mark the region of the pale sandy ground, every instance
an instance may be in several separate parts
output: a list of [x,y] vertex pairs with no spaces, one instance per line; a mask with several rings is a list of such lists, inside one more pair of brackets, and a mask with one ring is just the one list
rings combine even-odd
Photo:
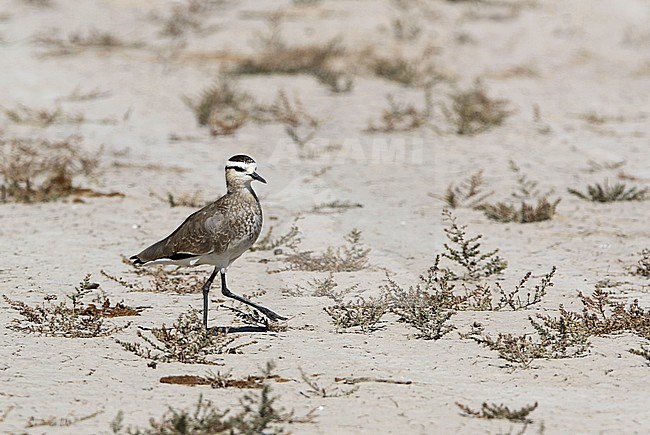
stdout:
[[[11,297],[35,304],[45,295],[67,293],[89,272],[112,299],[153,306],[117,337],[133,341],[137,327],[169,324],[190,306],[201,308],[201,295],[130,293],[99,275],[101,269],[133,279],[119,255],[130,255],[172,230],[192,209],[172,208],[149,193],[201,191],[205,197],[216,198],[224,192],[222,164],[233,153],[254,155],[269,185],[257,187],[267,217],[281,234],[298,216],[304,249],[322,250],[339,244],[350,228],[361,228],[374,269],[334,276],[342,286],[358,283],[361,295],[378,294],[386,268],[406,286],[428,267],[444,241],[441,202],[429,196],[481,168],[490,186],[506,196],[515,182],[507,161],[513,159],[533,178],[562,197],[555,220],[527,225],[493,223],[476,211],[461,209],[455,214],[509,261],[504,285],[513,285],[526,270],[538,275],[557,265],[556,283],[537,311],[554,313],[560,303],[578,309],[576,290],[591,291],[595,282],[607,278],[630,283],[613,290],[650,307],[649,284],[625,271],[648,245],[650,203],[590,204],[567,194],[565,188],[616,177],[616,171],[587,172],[589,162],[626,161],[624,172],[639,177],[641,186],[650,182],[650,2],[643,0],[618,2],[602,0],[534,1],[512,15],[502,5],[431,1],[412,13],[424,32],[414,41],[399,42],[392,36],[391,21],[402,13],[388,1],[324,1],[302,7],[286,2],[226,2],[211,14],[205,24],[217,26],[211,34],[187,36],[187,45],[176,53],[150,17],[151,12],[168,13],[172,2],[86,1],[54,0],[52,8],[38,8],[21,1],[4,0],[0,5],[0,105],[8,109],[20,103],[34,107],[56,107],[57,100],[77,88],[111,90],[109,98],[60,105],[64,110],[84,113],[88,119],[115,118],[118,124],[56,125],[46,128],[13,124],[3,116],[0,127],[4,135],[55,138],[79,133],[90,150],[103,146],[104,171],[93,187],[123,192],[126,197],[30,205],[0,204],[1,292]],[[246,253],[231,269],[230,280],[234,291],[268,290],[259,301],[292,318],[288,332],[244,334],[258,342],[237,355],[224,355],[220,369],[241,377],[255,372],[269,360],[277,361],[277,374],[296,381],[274,385],[280,405],[301,414],[317,407],[315,423],[287,426],[292,433],[501,433],[519,430],[522,425],[461,417],[455,401],[478,407],[484,401],[520,406],[538,401],[528,433],[614,433],[647,433],[650,413],[650,367],[626,350],[643,342],[631,334],[595,339],[590,354],[580,359],[536,361],[532,370],[508,370],[497,354],[459,336],[475,319],[484,322],[490,331],[525,331],[528,313],[460,313],[451,320],[458,329],[437,342],[409,338],[414,331],[386,315],[382,329],[371,334],[337,334],[322,308],[331,302],[324,298],[283,296],[280,290],[324,275],[302,272],[266,273],[283,265],[269,252]],[[436,63],[464,87],[480,76],[492,95],[510,100],[513,114],[503,127],[471,138],[426,129],[404,134],[371,135],[360,132],[385,106],[386,92],[421,105],[418,91],[360,73],[351,94],[333,95],[309,76],[243,77],[241,87],[269,102],[280,88],[300,97],[310,113],[326,121],[317,138],[343,147],[303,161],[287,151],[283,127],[248,125],[232,137],[211,138],[180,99],[184,95],[196,95],[210,83],[219,69],[216,53],[251,53],[254,32],[265,28],[265,12],[286,10],[285,38],[296,43],[326,40],[337,35],[353,51],[369,46],[387,55],[402,50],[413,54],[428,43],[438,48]],[[142,426],[168,409],[194,405],[200,393],[226,408],[236,404],[242,392],[159,384],[161,375],[206,373],[208,366],[161,363],[154,371],[144,360],[123,350],[112,338],[64,339],[25,335],[5,328],[15,314],[3,301],[0,311],[0,411],[11,409],[0,428],[4,433],[110,433],[109,423],[122,409],[126,426]],[[60,28],[63,35],[92,27],[147,44],[145,48],[41,58],[43,50],[30,42],[34,33]],[[414,381],[411,385],[364,383],[352,396],[328,398],[305,397],[299,369],[320,374],[317,381],[326,387],[339,376],[373,376]],[[29,418],[80,417],[98,411],[100,415],[69,427],[24,428]],[[314,205],[336,199],[361,203],[364,207],[326,216],[309,213]],[[211,325],[229,325],[233,316],[212,303]],[[380,140],[405,140],[408,146],[404,155],[384,151]],[[612,119],[593,127],[579,116],[590,112]],[[506,74],[519,65],[533,69],[533,76]],[[443,100],[450,87],[434,87],[434,100]],[[170,133],[191,138],[170,142]],[[444,118],[437,112],[436,123],[447,128]],[[114,167],[114,161],[131,164],[132,168]],[[536,104],[542,120],[533,119]],[[471,42],[459,44],[459,34]]]

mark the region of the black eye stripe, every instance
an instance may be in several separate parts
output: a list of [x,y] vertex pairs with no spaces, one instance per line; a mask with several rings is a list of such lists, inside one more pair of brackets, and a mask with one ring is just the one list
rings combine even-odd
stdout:
[[246,172],[246,169],[239,166],[226,166],[226,169],[233,169],[239,172]]

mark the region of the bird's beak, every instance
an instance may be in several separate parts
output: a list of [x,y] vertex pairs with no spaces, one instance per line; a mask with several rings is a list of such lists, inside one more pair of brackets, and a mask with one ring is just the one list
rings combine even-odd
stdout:
[[256,172],[254,172],[250,174],[250,175],[253,179],[261,182],[265,184],[267,184],[267,181],[261,176]]

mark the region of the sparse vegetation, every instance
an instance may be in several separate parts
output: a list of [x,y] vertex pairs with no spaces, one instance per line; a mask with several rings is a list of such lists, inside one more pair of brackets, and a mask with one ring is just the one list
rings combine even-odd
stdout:
[[349,210],[363,207],[363,205],[359,203],[355,203],[347,201],[334,200],[330,202],[318,204],[313,207],[311,211],[312,213],[325,214],[331,214],[343,212]]
[[427,47],[416,57],[412,58],[408,58],[401,55],[394,55],[390,57],[371,55],[369,57],[369,67],[371,71],[375,76],[407,86],[428,88],[434,84],[435,82],[444,78],[434,67],[431,61],[435,48]]
[[287,254],[283,261],[288,262],[288,267],[281,270],[296,270],[320,272],[352,272],[362,270],[368,265],[368,255],[371,249],[362,247],[361,240],[361,231],[354,229],[344,238],[348,245],[336,248],[330,247],[321,255],[314,255],[312,251],[302,251],[294,250],[294,252]]
[[400,316],[400,320],[409,324],[420,331],[414,337],[429,340],[438,340],[448,333],[455,329],[455,327],[447,324],[448,320],[456,313],[452,310],[447,310],[431,305],[429,295],[412,291],[402,298],[395,298],[392,306],[391,311]]
[[377,329],[377,324],[388,309],[388,301],[384,298],[371,298],[365,299],[360,297],[353,301],[342,303],[324,308],[324,310],[331,318],[339,333],[354,327],[359,327],[361,331],[365,333],[373,331]]
[[221,74],[212,86],[203,91],[197,101],[185,97],[184,101],[194,112],[199,125],[208,127],[212,136],[231,135],[246,124],[254,115],[256,108],[252,97],[247,93],[239,89],[231,77],[225,74]]
[[530,334],[514,335],[510,333],[499,333],[495,339],[485,332],[482,325],[474,323],[470,332],[465,334],[461,334],[462,337],[472,339],[499,353],[499,356],[507,361],[519,364],[524,368],[529,368],[535,359],[546,359],[571,358],[585,355],[590,346],[588,335],[580,331],[571,330],[562,322],[556,323],[552,322],[538,323],[529,317],[531,323],[539,335],[539,341],[534,341]]
[[560,318],[537,315],[538,319],[548,326],[556,329],[563,328],[591,336],[598,336],[622,333],[628,331],[650,340],[650,311],[640,307],[638,300],[634,300],[628,306],[624,303],[612,301],[609,293],[597,287],[590,296],[585,295],[579,291],[578,297],[583,306],[582,312],[567,312],[561,304],[559,309],[560,313]]
[[308,397],[316,396],[321,398],[342,397],[349,396],[355,392],[360,388],[356,386],[344,388],[334,384],[326,388],[321,386],[312,378],[301,370],[300,369],[302,378],[309,388],[308,392],[302,392],[302,394]]
[[508,308],[514,311],[525,310],[534,305],[538,304],[547,293],[546,289],[553,286],[552,279],[556,271],[555,265],[550,272],[542,278],[539,284],[535,285],[533,292],[527,291],[525,300],[520,297],[526,287],[526,285],[531,276],[531,272],[526,273],[512,292],[506,292],[497,284],[501,295],[499,303],[496,308],[498,310]]
[[416,64],[410,60],[399,57],[392,57],[390,58],[374,58],[371,67],[373,72],[376,76],[408,86],[414,85],[422,78]]
[[[555,214],[557,206],[561,199],[559,198],[549,201],[550,192],[542,194],[537,187],[538,183],[536,181],[530,180],[527,176],[516,163],[510,160],[510,167],[517,177],[517,190],[511,193],[512,200],[503,202],[491,203],[482,203],[474,208],[483,211],[486,216],[490,219],[499,222],[506,222],[527,223],[538,222],[552,219]],[[537,201],[536,206],[533,201]]]
[[[474,311],[482,311],[525,310],[541,302],[546,293],[547,288],[553,286],[552,279],[556,271],[555,267],[547,274],[542,277],[540,283],[534,286],[534,290],[527,289],[527,284],[531,276],[531,272],[526,273],[512,292],[506,292],[498,282],[493,288],[486,284],[477,283],[470,287],[463,282],[464,294],[458,294],[454,292],[456,286],[448,272],[440,267],[440,256],[437,256],[433,266],[428,269],[425,274],[421,275],[415,287],[411,286],[408,290],[403,289],[393,280],[387,276],[388,283],[381,288],[391,296],[395,305],[404,307],[421,306],[432,307],[437,310]],[[522,299],[524,291],[526,291],[526,298]]]
[[531,405],[526,405],[519,409],[511,409],[507,406],[503,404],[498,405],[494,403],[490,404],[484,402],[479,411],[471,409],[470,407],[457,402],[456,404],[462,411],[463,415],[471,417],[486,419],[505,419],[514,422],[531,423],[532,421],[528,417],[538,406],[537,402]]
[[389,299],[390,303],[390,311],[399,316],[401,321],[406,322],[420,331],[415,338],[432,339],[437,340],[456,328],[446,323],[456,311],[464,299],[453,294],[454,285],[448,281],[448,275],[440,272],[439,263],[440,257],[438,256],[434,265],[427,271],[426,275],[420,275],[420,281],[417,285],[406,290],[401,287],[391,279],[387,277],[388,283],[382,289]]
[[493,191],[484,193],[482,187],[484,184],[483,171],[479,170],[468,178],[457,185],[453,183],[449,184],[445,193],[442,197],[434,195],[431,195],[435,197],[443,200],[447,206],[453,209],[463,207],[475,208],[481,204],[485,199],[493,194]]
[[276,14],[269,19],[267,33],[257,33],[257,40],[258,50],[256,54],[238,62],[234,70],[234,74],[306,74],[314,76],[321,83],[325,84],[332,92],[339,93],[349,92],[353,85],[352,77],[344,72],[334,69],[331,64],[333,60],[341,57],[346,53],[338,37],[322,44],[309,44],[298,46],[289,46],[282,36],[282,15]]
[[272,238],[274,227],[271,226],[265,236],[258,240],[250,250],[253,251],[263,251],[276,250],[283,246],[292,249],[296,249],[300,242],[300,231],[296,225],[292,225],[288,232],[276,238]]
[[635,355],[640,356],[646,359],[647,364],[650,365],[650,347],[643,345],[642,345],[640,349],[629,349],[629,352]]
[[334,290],[339,285],[333,280],[333,275],[331,272],[328,277],[321,280],[315,279],[308,283],[313,289],[312,295],[318,297],[327,297],[332,299],[336,302],[341,303],[346,295],[355,290],[358,286],[358,283],[352,286],[341,290]]
[[352,75],[344,72],[331,69],[320,69],[313,73],[319,83],[327,87],[332,93],[337,94],[350,93],[354,86],[354,80]]
[[240,62],[234,70],[234,74],[301,74],[322,75],[329,72],[327,64],[332,58],[342,55],[344,51],[338,39],[332,40],[322,45],[309,45],[297,47],[288,47],[284,42],[274,39],[264,43],[266,48],[255,56]]
[[474,324],[470,333],[461,335],[466,338],[470,338],[498,352],[503,359],[520,364],[528,368],[535,358],[570,358],[585,355],[590,346],[588,337],[615,334],[627,331],[632,332],[646,339],[650,338],[650,312],[640,307],[637,300],[628,305],[611,301],[609,294],[597,287],[590,297],[579,292],[578,296],[583,306],[582,312],[569,312],[560,304],[558,317],[537,314],[534,318],[528,318],[539,337],[539,341],[534,341],[530,334],[516,335],[500,333],[494,338],[484,332],[483,327],[479,324]]
[[556,199],[550,203],[547,197],[537,198],[537,204],[531,204],[522,199],[518,207],[510,203],[500,202],[493,204],[488,203],[478,206],[477,209],[481,210],[490,219],[499,222],[508,223],[506,222],[527,223],[538,222],[552,219],[555,214],[557,206],[562,199]]
[[446,108],[444,112],[447,118],[453,124],[456,134],[461,135],[474,135],[488,130],[501,125],[510,114],[507,108],[508,103],[506,100],[490,98],[483,87],[480,82],[476,82],[473,88],[465,91],[458,91],[451,95],[452,104],[450,109]]
[[337,290],[338,284],[333,277],[333,273],[330,272],[329,276],[322,279],[315,279],[307,282],[307,287],[297,285],[293,288],[287,288],[283,290],[283,294],[290,296],[304,296],[306,293],[312,296],[319,297],[327,297],[340,304],[341,304],[346,296],[357,288],[358,284],[342,289]]
[[619,201],[643,201],[649,199],[649,192],[648,188],[641,188],[637,186],[628,187],[625,183],[617,183],[611,187],[606,179],[603,184],[597,183],[587,186],[587,192],[582,192],[573,188],[569,188],[568,192],[582,199],[590,201],[603,203]]
[[14,109],[4,109],[5,116],[11,121],[18,124],[28,124],[40,127],[47,127],[54,124],[79,124],[84,122],[85,118],[83,114],[79,113],[72,114],[66,113],[59,107],[55,109],[36,109],[20,104],[18,104]]
[[18,139],[4,139],[0,137],[0,202],[21,202],[28,203],[49,201],[69,196],[123,196],[119,193],[102,193],[89,189],[78,187],[75,182],[80,177],[91,178],[98,174],[99,161],[96,153],[92,154],[84,150],[81,146],[81,138],[74,136],[60,141]]
[[164,325],[160,328],[153,328],[151,332],[153,339],[138,331],[136,335],[146,343],[132,343],[116,340],[123,348],[145,359],[160,362],[179,362],[189,364],[216,364],[215,360],[207,358],[214,355],[239,353],[242,347],[252,344],[252,342],[231,346],[237,339],[222,332],[215,333],[202,327],[202,323],[195,309],[188,312],[181,314],[169,329]]
[[34,306],[30,306],[23,302],[11,299],[5,295],[2,296],[9,306],[20,314],[21,319],[13,319],[7,327],[17,331],[55,337],[74,338],[90,338],[107,336],[127,328],[130,322],[123,326],[107,325],[104,320],[110,317],[137,316],[143,308],[131,308],[121,302],[111,306],[109,299],[104,297],[97,298],[95,303],[86,304],[82,300],[96,287],[90,283],[90,275],[86,275],[83,281],[76,287],[74,292],[65,296],[72,303],[71,307],[66,301],[54,303],[58,296],[52,295],[46,296],[42,304]]
[[295,97],[292,103],[284,91],[280,90],[273,104],[262,110],[271,116],[271,122],[277,122],[283,125],[286,133],[303,150],[308,142],[312,140],[321,127],[322,121],[307,113],[302,104],[299,98]]
[[153,196],[168,204],[171,208],[180,206],[184,207],[197,208],[205,206],[208,202],[208,201],[204,199],[200,191],[196,191],[192,193],[185,193],[175,194],[171,192],[167,192],[166,198],[159,195],[153,192],[150,194]]
[[404,104],[396,101],[392,95],[387,95],[388,108],[383,109],[381,117],[377,126],[374,121],[369,121],[365,131],[371,133],[387,133],[409,131],[417,129],[426,125],[430,118],[432,113],[432,106],[430,90],[428,87],[424,92],[425,105],[423,109],[418,108],[412,104]]
[[26,428],[30,428],[46,426],[55,427],[69,427],[77,423],[87,420],[91,419],[102,413],[104,411],[96,411],[92,413],[87,415],[76,417],[78,416],[71,415],[64,417],[60,417],[52,416],[45,418],[40,418],[30,417],[25,426]]
[[102,90],[97,87],[87,91],[83,91],[77,86],[70,94],[59,99],[71,102],[82,102],[89,101],[111,97],[112,93],[110,90]]
[[633,271],[634,274],[639,276],[650,277],[650,249],[645,249],[640,252],[641,257],[643,258],[639,259],[635,268]]
[[54,56],[60,56],[78,54],[87,50],[100,50],[104,52],[116,49],[128,49],[141,48],[145,45],[141,42],[128,42],[107,31],[102,31],[92,28],[85,32],[77,32],[69,34],[67,38],[59,36],[59,31],[55,31],[37,34],[33,39],[34,43],[46,49],[45,55]]
[[449,269],[445,269],[451,277],[458,279],[475,280],[482,277],[487,277],[496,274],[502,273],[507,267],[507,262],[497,255],[498,249],[485,253],[481,253],[479,240],[484,236],[480,235],[472,237],[468,237],[466,233],[467,225],[458,225],[456,219],[448,209],[444,209],[443,214],[444,220],[449,224],[449,228],[444,229],[446,236],[450,243],[444,243],[445,251],[441,255],[465,269],[463,275],[458,275]]
[[[286,413],[280,408],[276,406],[277,397],[273,395],[270,384],[266,381],[270,376],[274,367],[273,363],[268,363],[264,376],[265,381],[258,395],[247,393],[239,399],[239,409],[222,411],[215,406],[211,401],[204,401],[200,395],[196,408],[192,410],[178,410],[171,408],[158,419],[151,419],[149,423],[150,427],[145,429],[129,429],[127,433],[135,435],[182,434],[219,434],[223,433],[238,434],[275,434],[284,433],[282,425],[293,423],[309,423],[314,421],[314,417],[311,413],[303,417],[295,417],[292,412]],[[124,431],[121,412],[112,423],[112,432],[118,434]]]
[[229,373],[225,374],[208,372],[206,376],[187,375],[169,376],[165,376],[160,379],[160,382],[165,384],[186,385],[208,385],[212,388],[217,389],[229,388],[248,389],[259,389],[263,388],[264,384],[267,380],[274,380],[277,382],[287,382],[287,379],[281,378],[277,375],[249,375],[244,378],[233,378]]
[[181,38],[190,32],[198,34],[204,34],[211,30],[204,25],[205,18],[213,9],[216,2],[213,0],[185,0],[183,3],[173,5],[168,15],[164,16],[153,16],[154,21],[158,22],[161,26],[160,35],[173,38]]
[[[177,270],[167,271],[162,267],[136,267],[131,270],[138,276],[148,278],[148,286],[127,281],[120,277],[108,273],[103,270],[99,271],[103,276],[115,282],[129,291],[184,294],[197,293],[201,293],[201,288],[205,280],[203,276],[194,270],[176,268]],[[128,258],[122,256],[122,262],[131,266]]]

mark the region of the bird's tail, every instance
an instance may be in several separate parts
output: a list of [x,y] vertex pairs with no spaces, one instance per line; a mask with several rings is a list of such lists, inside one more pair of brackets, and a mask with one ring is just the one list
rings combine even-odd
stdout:
[[143,265],[144,263],[139,257],[138,255],[134,255],[129,258],[129,261],[130,259],[132,265],[136,266]]

